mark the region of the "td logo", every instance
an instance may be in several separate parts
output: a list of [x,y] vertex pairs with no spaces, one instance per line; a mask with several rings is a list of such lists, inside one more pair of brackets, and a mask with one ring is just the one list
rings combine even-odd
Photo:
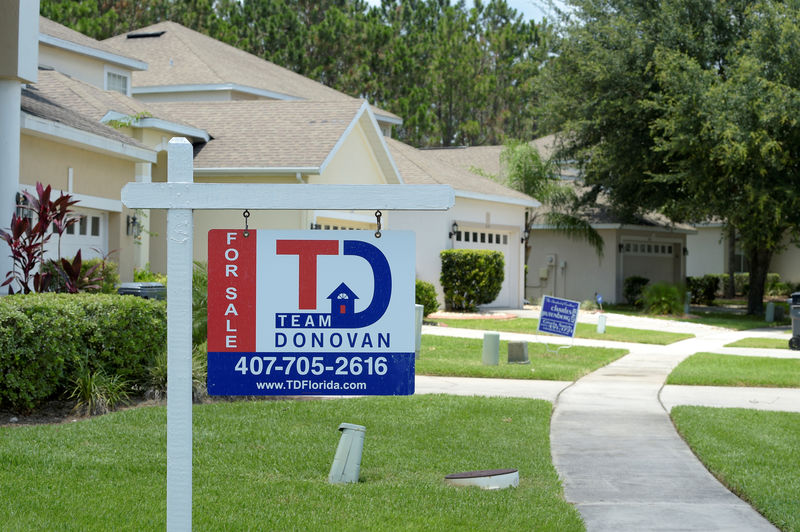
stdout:
[[[372,271],[374,283],[372,299],[367,307],[361,312],[355,312],[355,300],[360,298],[343,281],[335,287],[326,287],[331,293],[327,297],[330,301],[330,309],[328,313],[316,312],[306,312],[287,314],[276,314],[276,328],[359,328],[368,326],[378,321],[388,309],[392,291],[392,282],[391,271],[386,257],[377,247],[364,241],[356,240],[342,240],[342,255],[360,257],[368,263]],[[317,258],[321,255],[339,255],[339,240],[302,240],[276,239],[276,254],[281,255],[296,255],[298,259],[299,275],[298,306],[300,310],[317,310]]]

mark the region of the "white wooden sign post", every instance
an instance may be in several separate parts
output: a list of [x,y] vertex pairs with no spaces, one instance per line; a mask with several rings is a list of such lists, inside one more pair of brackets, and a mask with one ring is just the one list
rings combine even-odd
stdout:
[[167,424],[167,531],[191,531],[192,511],[192,396],[191,371],[192,333],[193,210],[247,209],[260,210],[304,210],[315,209],[338,210],[447,210],[454,205],[454,189],[445,185],[322,185],[296,184],[290,185],[193,183],[193,147],[185,138],[173,138],[168,145],[168,183],[128,183],[122,190],[121,201],[129,208],[167,208],[167,299],[168,339]]

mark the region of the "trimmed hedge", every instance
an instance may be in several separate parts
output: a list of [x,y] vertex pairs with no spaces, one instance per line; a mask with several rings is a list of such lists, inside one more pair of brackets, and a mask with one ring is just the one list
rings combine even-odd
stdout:
[[7,403],[16,408],[31,409],[44,400],[58,395],[66,391],[81,361],[85,362],[91,370],[102,370],[108,375],[117,375],[133,383],[142,382],[157,354],[166,348],[166,304],[162,301],[146,300],[138,297],[100,294],[58,294],[46,293],[0,297],[0,403]]
[[623,284],[623,296],[630,305],[641,306],[642,302],[642,293],[645,286],[649,283],[649,279],[641,276],[631,276],[624,279]]
[[420,280],[416,280],[415,287],[415,303],[424,306],[423,316],[427,316],[437,311],[439,306],[434,285],[428,282]]
[[474,250],[460,249],[458,250],[445,250],[440,253],[442,264],[440,280],[445,296],[445,305],[447,310],[464,311],[474,312],[478,305],[490,303],[496,299],[501,289],[504,278],[504,258],[502,252],[489,250]]
[[691,304],[711,305],[714,301],[721,282],[718,275],[705,275],[701,277],[686,277],[688,291],[691,291]]

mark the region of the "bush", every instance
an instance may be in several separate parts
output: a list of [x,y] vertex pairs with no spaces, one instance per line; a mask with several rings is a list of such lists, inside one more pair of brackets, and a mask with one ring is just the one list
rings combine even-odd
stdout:
[[55,294],[50,293],[0,298],[0,369],[0,403],[7,403],[16,408],[31,409],[42,401],[68,391],[78,378],[80,371],[97,372],[135,384],[145,381],[148,368],[166,345],[166,304],[161,301],[146,300],[139,297],[98,294]]
[[625,279],[623,285],[623,296],[630,305],[641,306],[642,291],[645,286],[649,283],[649,279],[639,276],[632,276]]
[[415,303],[424,306],[423,316],[427,316],[437,311],[439,306],[434,285],[428,282],[420,280],[416,280],[415,289]]
[[445,305],[447,310],[464,311],[474,312],[478,305],[490,303],[496,299],[501,289],[504,278],[504,258],[502,252],[487,250],[461,250],[445,250],[440,253],[442,264],[440,280],[445,296]]
[[167,284],[167,275],[158,273],[151,271],[149,263],[147,263],[144,269],[134,269],[134,274],[133,278],[134,282],[157,282],[163,284],[165,287]]
[[[114,262],[97,258],[92,258],[82,262],[81,269],[81,277],[85,277],[88,270],[96,265],[99,265],[92,275],[101,277],[101,286],[100,290],[92,289],[86,291],[92,292],[99,292],[108,294],[112,294],[116,293],[116,288],[119,283],[118,265]],[[66,282],[53,261],[48,261],[42,265],[42,271],[51,274],[48,291],[62,293],[67,292]]]
[[701,277],[687,277],[687,287],[691,294],[691,303],[695,304],[708,305],[714,304],[713,303],[721,281],[717,275],[705,275]]
[[208,267],[206,262],[194,261],[193,267],[192,284],[192,340],[193,346],[197,346],[207,340],[207,324],[208,316],[207,312],[208,300]]
[[[734,295],[746,295],[749,290],[749,273],[743,272],[745,273],[734,273]],[[722,294],[727,293],[728,287],[730,283],[730,279],[729,274],[720,274],[717,276],[721,278]]]
[[666,314],[679,315],[683,315],[684,291],[681,286],[663,282],[659,282],[646,286],[642,292],[642,299],[645,312],[652,314],[657,314],[661,315]]

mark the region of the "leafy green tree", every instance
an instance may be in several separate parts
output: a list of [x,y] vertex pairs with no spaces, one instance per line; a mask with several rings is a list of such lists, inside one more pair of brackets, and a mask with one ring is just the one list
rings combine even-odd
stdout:
[[628,220],[647,210],[660,210],[676,221],[701,221],[715,216],[736,229],[752,268],[748,313],[761,313],[764,282],[771,257],[797,227],[797,205],[787,190],[796,185],[795,150],[796,83],[791,63],[797,3],[694,0],[635,1],[631,0],[575,0],[563,26],[563,38],[557,47],[558,56],[549,63],[542,79],[547,101],[545,108],[549,128],[564,132],[566,148],[560,156],[575,159],[594,193],[605,192],[619,215]]
[[[572,239],[587,242],[601,259],[604,251],[604,241],[602,237],[581,214],[579,197],[574,186],[561,181],[558,168],[553,160],[543,158],[535,147],[528,143],[520,141],[509,141],[501,154],[501,161],[504,173],[501,179],[505,178],[505,184],[514,189],[534,197],[542,203],[542,208],[536,210],[528,217],[526,230],[531,234],[531,227],[539,221],[551,227],[556,231]],[[530,235],[526,244],[526,264],[531,248]]]

